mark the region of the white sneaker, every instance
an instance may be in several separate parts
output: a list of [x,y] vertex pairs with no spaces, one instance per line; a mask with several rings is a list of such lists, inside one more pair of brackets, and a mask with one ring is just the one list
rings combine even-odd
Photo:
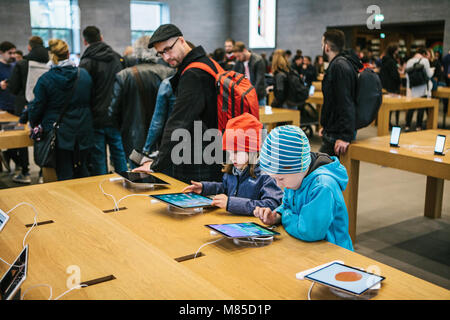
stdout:
[[44,177],[40,176],[39,175],[38,184],[43,184],[44,182],[43,178]]
[[30,184],[31,183],[31,179],[30,174],[22,175],[24,174],[20,173],[16,175],[11,179],[15,182],[18,183]]

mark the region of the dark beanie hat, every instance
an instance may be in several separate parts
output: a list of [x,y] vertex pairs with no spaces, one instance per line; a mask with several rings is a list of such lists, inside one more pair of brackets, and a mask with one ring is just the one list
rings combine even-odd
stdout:
[[179,29],[179,28],[172,24],[165,24],[159,26],[150,39],[148,46],[148,48],[152,48],[153,47],[155,43],[165,41],[173,37],[179,36],[183,36],[183,35]]

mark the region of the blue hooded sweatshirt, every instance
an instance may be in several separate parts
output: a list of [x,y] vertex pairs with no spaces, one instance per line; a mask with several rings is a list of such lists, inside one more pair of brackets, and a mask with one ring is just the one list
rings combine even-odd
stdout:
[[268,207],[273,210],[280,205],[283,194],[282,190],[278,187],[274,179],[265,174],[262,174],[258,164],[254,170],[256,178],[250,177],[248,166],[239,174],[229,174],[225,173],[223,177],[223,182],[202,182],[202,195],[226,194],[228,196],[227,211],[234,214],[253,216],[253,212],[256,206],[263,207]]
[[345,190],[348,180],[346,169],[339,161],[337,157],[329,157],[328,155],[317,153],[311,153],[312,160],[308,174],[305,176],[299,189],[295,190],[285,188],[282,205],[275,210],[281,214],[282,223],[286,231],[292,236],[301,240],[310,242],[314,241],[325,240],[347,249],[353,251],[352,242],[348,230],[348,214],[342,191]]

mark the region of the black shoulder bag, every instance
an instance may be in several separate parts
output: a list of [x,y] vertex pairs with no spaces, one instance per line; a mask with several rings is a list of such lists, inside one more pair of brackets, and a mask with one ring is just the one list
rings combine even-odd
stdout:
[[56,132],[63,117],[68,108],[74,94],[78,81],[80,73],[79,67],[78,69],[78,73],[71,91],[67,98],[67,99],[57,121],[53,124],[53,128],[48,132],[38,141],[34,141],[34,159],[36,164],[41,167],[56,168]]

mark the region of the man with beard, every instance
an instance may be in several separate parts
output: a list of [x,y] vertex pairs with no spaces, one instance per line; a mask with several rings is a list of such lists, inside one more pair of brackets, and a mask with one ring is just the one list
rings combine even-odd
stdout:
[[1,85],[0,96],[0,109],[14,114],[14,103],[15,97],[10,92],[8,88],[8,80],[12,73],[12,71],[15,65],[15,57],[16,47],[12,42],[5,41],[0,44],[0,81]]
[[[202,153],[208,145],[208,141],[198,143],[194,138],[194,123],[200,124],[201,138],[207,129],[218,129],[217,99],[215,83],[215,78],[205,71],[197,68],[191,68],[185,71],[188,65],[194,62],[200,62],[209,66],[213,71],[217,73],[216,65],[207,57],[202,45],[191,49],[180,30],[174,24],[166,24],[160,26],[151,37],[149,44],[149,48],[155,47],[158,55],[173,68],[177,68],[177,72],[170,80],[176,99],[173,106],[173,110],[168,119],[164,129],[158,156],[151,166],[149,162],[134,171],[150,170],[167,174],[184,182],[199,181],[222,181],[221,164],[206,164]],[[172,150],[179,141],[172,141],[172,133],[177,129],[184,129],[188,131],[191,141],[191,145],[188,150],[183,149],[180,157],[183,161],[179,163],[172,158]],[[200,157],[200,161],[194,161]],[[185,157],[190,159],[184,161]]]
[[225,49],[226,69],[227,70],[232,70],[235,64],[236,60],[236,58],[233,51],[233,48],[235,44],[235,42],[233,39],[229,38],[227,40],[226,38],[224,45]]
[[356,135],[355,121],[356,117],[356,97],[358,72],[363,66],[358,57],[352,52],[343,50],[345,42],[345,37],[343,32],[339,30],[333,29],[325,32],[322,38],[322,42],[323,56],[328,58],[329,64],[322,83],[322,88],[324,99],[320,120],[322,127],[321,131],[319,132],[322,137],[322,144],[319,152],[327,153],[331,156],[338,156],[346,152],[351,141],[355,139]]

